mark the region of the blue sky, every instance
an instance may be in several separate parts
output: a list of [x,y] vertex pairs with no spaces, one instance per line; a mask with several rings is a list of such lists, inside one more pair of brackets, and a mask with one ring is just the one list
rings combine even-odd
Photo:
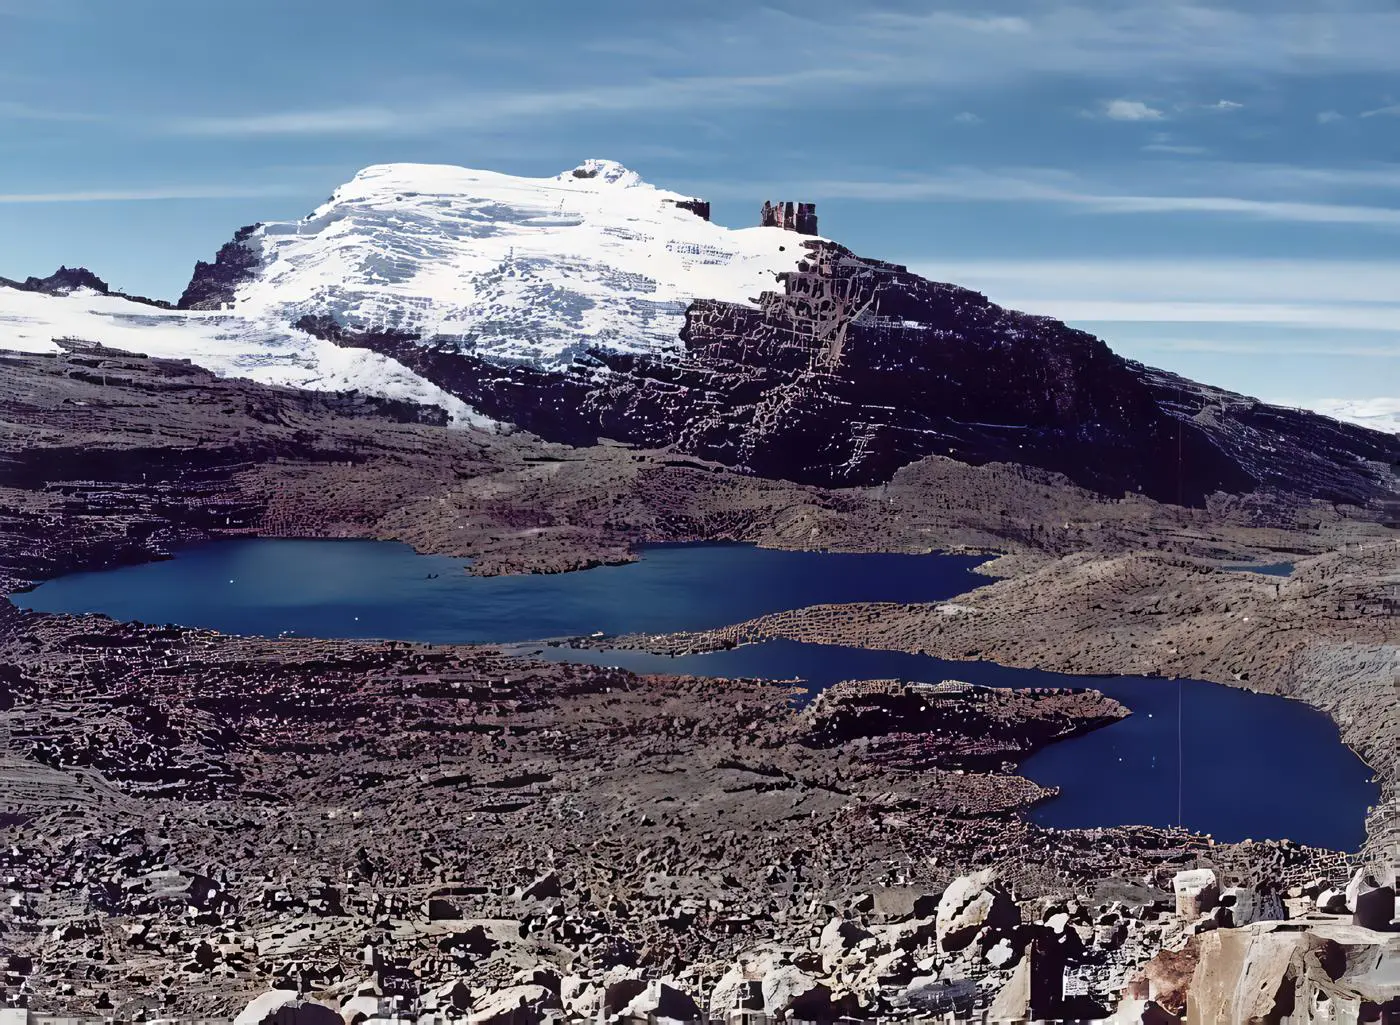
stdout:
[[124,289],[173,298],[197,258],[207,258],[242,223],[302,216],[363,165],[396,160],[446,162],[534,175],[553,174],[591,155],[618,159],[657,184],[711,198],[719,222],[748,225],[764,197],[816,200],[824,232],[857,250],[983,290],[996,301],[1058,316],[1098,333],[1123,354],[1274,400],[1400,396],[1400,15],[1395,0],[1024,2],[707,2],[638,0],[475,2],[471,0],[242,0],[236,5],[163,0],[0,0],[0,276],[23,276],[81,262]]

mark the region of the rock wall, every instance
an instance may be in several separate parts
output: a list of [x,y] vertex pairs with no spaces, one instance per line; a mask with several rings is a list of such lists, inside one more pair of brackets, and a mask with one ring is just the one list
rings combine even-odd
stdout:
[[219,309],[223,303],[232,303],[237,286],[251,277],[260,259],[259,253],[245,243],[261,225],[253,224],[238,229],[233,239],[220,248],[213,263],[197,261],[191,280],[178,301],[177,307],[181,309]]
[[1050,319],[1004,310],[974,291],[925,280],[897,265],[865,259],[834,243],[810,239],[807,258],[753,305],[697,300],[687,312],[682,357],[585,351],[566,372],[486,362],[454,340],[440,342],[390,330],[353,334],[325,318],[297,325],[324,338],[385,353],[496,419],[514,423],[551,441],[583,446],[607,438],[645,446],[669,446],[758,476],[839,487],[885,483],[900,468],[934,454],[974,465],[1015,463],[1060,473],[1081,486],[1109,496],[1140,494],[1175,504],[1200,505],[1213,493],[1247,494],[1262,487],[1361,507],[1395,493],[1400,439],[1212,389],[1123,360],[1099,339]]

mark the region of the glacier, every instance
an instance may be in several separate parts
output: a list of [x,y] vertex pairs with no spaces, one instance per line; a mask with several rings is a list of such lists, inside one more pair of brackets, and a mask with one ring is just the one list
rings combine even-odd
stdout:
[[697,297],[747,303],[776,286],[779,272],[794,269],[804,252],[791,232],[771,227],[731,229],[711,223],[684,206],[694,199],[654,187],[617,162],[594,159],[550,178],[527,178],[444,165],[388,164],[367,167],[302,221],[262,224],[242,243],[258,255],[260,268],[237,288],[233,310],[265,322],[295,323],[304,316],[330,316],[348,330],[401,330],[494,362],[525,362],[544,369],[563,368],[586,349],[658,354],[680,351],[685,308]]

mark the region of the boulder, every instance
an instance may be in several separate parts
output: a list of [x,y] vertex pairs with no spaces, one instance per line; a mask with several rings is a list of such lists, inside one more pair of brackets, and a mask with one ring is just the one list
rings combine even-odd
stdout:
[[541,1025],[547,1009],[558,1007],[558,998],[544,987],[533,985],[508,987],[491,993],[477,1001],[467,1020],[472,1025]]
[[830,987],[791,964],[775,966],[763,976],[761,987],[765,1013],[773,1017],[782,1016],[802,1020],[829,1020],[836,1015]]
[[823,929],[818,940],[817,952],[820,956],[823,969],[828,972],[832,971],[864,942],[873,938],[872,934],[855,923],[841,918],[832,918]]
[[623,1010],[624,1017],[631,1015],[662,1025],[681,1024],[687,1025],[701,1017],[700,1008],[688,994],[668,982],[654,980],[646,984],[645,990],[634,998]]
[[562,1008],[568,1016],[576,1018],[591,1018],[596,1016],[602,994],[601,987],[588,978],[580,975],[569,975],[561,978],[560,995]]
[[285,989],[275,989],[254,998],[233,1020],[233,1025],[345,1025],[337,1010],[320,1003],[303,1000],[295,990]]
[[763,1011],[764,1005],[761,983],[741,963],[731,966],[719,979],[711,991],[709,1002],[709,1012],[712,1017],[726,1017],[731,1010]]
[[1347,910],[1347,901],[1345,891],[1330,887],[1320,891],[1315,900],[1315,905],[1318,911],[1331,914],[1344,914]]
[[1177,916],[1190,921],[1211,910],[1216,904],[1219,896],[1219,885],[1215,872],[1210,869],[1193,869],[1176,873],[1173,880],[1173,889],[1175,894]]
[[521,896],[527,900],[545,900],[559,897],[562,893],[561,879],[555,871],[549,871],[536,879],[523,889]]
[[873,960],[862,975],[862,981],[877,987],[905,986],[911,982],[918,973],[918,969],[912,957],[906,951],[894,950],[879,956]]
[[1020,952],[1008,937],[1003,936],[985,952],[984,957],[988,964],[997,969],[1006,969],[1012,967],[1020,957]]
[[1219,923],[1225,927],[1241,928],[1256,922],[1283,920],[1285,916],[1282,904],[1275,895],[1262,893],[1253,887],[1234,887],[1225,889],[1221,894],[1216,912]]
[[885,927],[881,932],[882,941],[887,948],[912,951],[935,939],[937,935],[936,920],[932,912],[927,917],[913,918]]
[[948,887],[939,903],[936,915],[936,934],[940,949],[946,952],[960,951],[968,946],[983,928],[1013,928],[1020,920],[1019,910],[1004,889],[999,885],[992,870],[984,870],[973,875],[959,877]]
[[604,983],[602,997],[602,1008],[608,1016],[618,1013],[636,998],[644,993],[647,987],[647,982],[630,974]]
[[1382,931],[1388,929],[1395,912],[1395,889],[1390,874],[1385,872],[1386,878],[1382,879],[1382,873],[1363,867],[1358,869],[1345,890],[1346,907],[1352,912],[1354,924],[1375,930]]

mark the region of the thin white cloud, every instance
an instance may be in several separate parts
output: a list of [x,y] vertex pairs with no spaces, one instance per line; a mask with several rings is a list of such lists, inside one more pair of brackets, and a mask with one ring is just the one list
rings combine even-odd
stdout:
[[1238,102],[1225,99],[1220,99],[1213,103],[1204,105],[1206,109],[1224,112],[1232,112],[1243,108],[1244,104]]
[[1141,101],[1124,99],[1120,98],[1105,102],[1102,114],[1111,120],[1126,121],[1152,121],[1164,119],[1165,115],[1163,111],[1152,107]]
[[1378,108],[1366,111],[1359,115],[1363,118],[1369,118],[1377,116],[1400,116],[1400,104],[1391,104]]
[[1077,294],[1116,300],[1344,303],[1400,304],[1395,282],[1400,280],[1400,260],[1354,260],[1169,257],[1165,258],[921,261],[910,266],[919,274],[941,280],[961,281],[975,287],[1042,298]]
[[163,126],[167,132],[184,135],[242,137],[298,135],[410,135],[454,129],[484,128],[539,118],[554,119],[591,113],[616,114],[751,105],[788,91],[859,83],[862,75],[839,68],[821,68],[760,75],[706,76],[648,79],[634,84],[572,88],[555,91],[482,94],[401,108],[381,105],[339,107],[240,115],[218,115],[176,119]]
[[100,189],[39,193],[0,193],[0,204],[38,204],[169,201],[182,200],[212,200],[285,196],[300,194],[301,190],[295,190],[282,186],[235,186],[213,185],[209,186],[182,186],[135,189]]
[[[1311,343],[1322,351],[1361,356],[1400,357],[1400,302],[1393,284],[1400,276],[1400,261],[1230,259],[1156,258],[1158,259],[913,262],[910,269],[930,279],[956,282],[983,292],[1000,304],[1078,323],[1255,325],[1281,329],[1352,333],[1355,340],[1345,343],[1335,337]],[[1253,342],[1241,339],[1221,343],[1230,349],[1201,349],[1202,340],[1163,339],[1153,343],[1193,346],[1193,351],[1248,353]],[[1268,343],[1275,352],[1304,353],[1298,339],[1287,344],[1275,336]]]
[[1029,299],[1012,295],[1004,304],[1066,321],[1104,323],[1137,323],[1250,324],[1347,331],[1400,331],[1400,306],[1319,305],[1206,302],[1122,301],[1118,300],[1059,298]]
[[1258,342],[1203,338],[1151,338],[1137,341],[1134,347],[1146,350],[1179,353],[1197,353],[1230,356],[1253,356],[1277,359],[1281,357],[1327,357],[1334,356],[1367,359],[1400,359],[1400,346],[1303,343],[1281,344],[1275,341]]
[[[1166,83],[1201,74],[1302,76],[1336,73],[1393,72],[1400,41],[1400,9],[1354,2],[1329,3],[1327,14],[1295,14],[1264,5],[1247,11],[1155,0],[1125,0],[1112,4],[1041,4],[1018,16],[939,10],[910,13],[871,10],[861,5],[818,4],[799,18],[768,7],[746,8],[741,19],[704,21],[705,36],[724,39],[725,46],[704,48],[702,60],[692,44],[698,24],[682,18],[640,38],[609,36],[606,47],[628,58],[597,66],[597,41],[577,40],[569,53],[542,54],[559,78],[559,86],[506,93],[463,84],[456,93],[436,88],[432,99],[384,83],[345,83],[336,93],[376,97],[368,102],[309,103],[304,108],[198,113],[165,121],[163,131],[210,136],[349,135],[409,136],[451,130],[598,115],[810,104],[820,96],[848,97],[862,90],[939,86],[972,89],[1020,84],[1043,77]],[[1163,112],[1143,102],[1124,98],[1112,109],[1126,119],[1155,120]]]
[[97,116],[85,113],[50,109],[16,101],[0,100],[0,120],[42,121],[55,122],[90,122],[101,120]]
[[952,168],[942,173],[889,180],[832,179],[759,185],[718,182],[696,187],[711,198],[747,197],[778,186],[816,200],[841,199],[878,202],[959,201],[1039,203],[1104,215],[1181,214],[1222,215],[1267,221],[1322,224],[1344,224],[1380,228],[1400,228],[1400,208],[1370,205],[1224,195],[1125,193],[1105,188],[1066,172],[1035,169],[984,170],[975,168]]
[[953,119],[956,123],[968,125],[975,125],[982,124],[984,119],[980,116],[973,112],[967,111],[962,111],[955,115]]
[[1140,148],[1145,152],[1162,153],[1176,155],[1199,155],[1208,152],[1206,148],[1198,145],[1182,144],[1163,142],[1153,142],[1144,145]]
[[1320,111],[1316,116],[1318,124],[1327,124],[1345,120],[1345,116],[1339,112],[1334,110]]

